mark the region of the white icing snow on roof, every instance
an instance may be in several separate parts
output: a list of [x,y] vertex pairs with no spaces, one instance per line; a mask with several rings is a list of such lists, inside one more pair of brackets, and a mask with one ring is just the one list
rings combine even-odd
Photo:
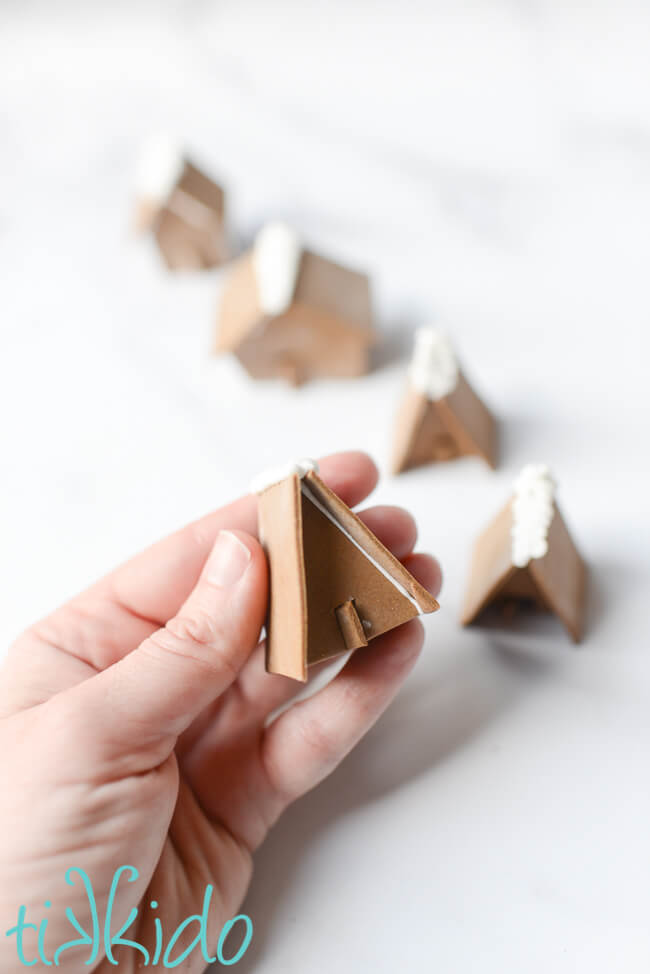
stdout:
[[284,313],[293,301],[302,253],[302,247],[299,239],[294,230],[282,222],[274,222],[266,225],[258,232],[254,245],[252,256],[258,291],[259,303],[264,315],[279,315]]
[[548,533],[554,512],[554,503],[556,484],[546,464],[529,464],[524,467],[515,482],[515,493],[512,505],[512,561],[515,566],[525,567],[531,559],[542,558],[548,552]]
[[270,468],[260,473],[251,481],[250,488],[250,493],[260,493],[267,488],[286,479],[291,476],[296,475],[301,479],[311,470],[318,472],[318,465],[316,461],[308,458],[304,458],[297,461],[288,463]]
[[447,336],[433,328],[421,328],[416,332],[413,356],[409,371],[410,384],[433,401],[443,398],[454,390],[458,381],[458,365],[452,345]]
[[170,139],[166,137],[157,137],[147,142],[140,157],[136,174],[136,189],[139,195],[148,199],[163,203],[167,200],[182,174],[185,162],[182,150]]

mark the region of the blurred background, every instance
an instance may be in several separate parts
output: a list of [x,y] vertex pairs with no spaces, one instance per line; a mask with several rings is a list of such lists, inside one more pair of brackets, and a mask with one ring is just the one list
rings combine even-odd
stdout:
[[[382,480],[376,498],[412,507],[420,523],[421,547],[435,550],[444,565],[443,610],[428,621],[428,648],[399,700],[338,773],[289,813],[262,850],[248,903],[256,932],[242,971],[376,970],[509,971],[647,971],[650,959],[647,906],[650,895],[650,753],[648,376],[650,177],[650,8],[627,0],[470,0],[389,3],[378,0],[191,0],[96,3],[1,0],[0,9],[0,503],[2,648],[30,622],[152,540],[245,490],[251,476],[273,462],[350,447],[368,448],[385,471],[413,328],[431,322],[450,332],[469,377],[502,421],[502,464],[495,474],[473,459]],[[373,373],[356,382],[318,382],[299,390],[249,380],[236,361],[210,355],[223,272],[168,275],[151,241],[131,234],[134,174],[143,141],[159,131],[171,134],[227,189],[228,220],[242,246],[269,217],[286,219],[313,249],[369,272],[382,344]],[[456,622],[473,538],[505,501],[518,468],[532,459],[549,463],[559,482],[559,505],[592,570],[587,641],[575,651],[554,619],[518,619],[511,629],[460,630]]]

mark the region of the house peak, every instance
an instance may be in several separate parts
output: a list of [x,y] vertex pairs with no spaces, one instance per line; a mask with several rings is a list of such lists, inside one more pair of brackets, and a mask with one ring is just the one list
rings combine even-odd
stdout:
[[263,471],[252,479],[250,486],[250,492],[258,494],[270,487],[292,476],[296,475],[299,479],[303,479],[307,473],[311,471],[318,472],[318,463],[314,460],[307,458],[303,458],[298,460],[269,468]]
[[424,393],[431,401],[436,401],[448,395],[455,389],[458,382],[459,368],[452,345],[447,335],[431,327],[423,327],[416,332],[414,350],[409,373],[411,385],[419,392]]

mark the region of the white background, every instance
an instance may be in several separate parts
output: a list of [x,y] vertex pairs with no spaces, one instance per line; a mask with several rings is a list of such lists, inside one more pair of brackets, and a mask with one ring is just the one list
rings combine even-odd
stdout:
[[[503,422],[503,463],[496,474],[472,460],[382,481],[376,498],[412,507],[420,520],[421,546],[439,554],[445,574],[441,611],[429,620],[426,652],[392,709],[335,775],[287,814],[261,851],[246,908],[256,924],[253,946],[238,970],[276,972],[438,971],[443,972],[647,972],[650,964],[650,750],[648,377],[650,182],[649,6],[620,0],[487,0],[472,2],[252,0],[73,4],[5,1],[0,9],[0,449],[1,641],[6,646],[21,628],[149,541],[241,492],[259,468],[291,457],[362,445],[385,467],[411,330],[429,320],[451,332],[471,378]],[[312,246],[372,273],[378,323],[387,336],[382,368],[356,383],[318,383],[300,391],[248,381],[236,363],[209,356],[221,274],[167,276],[150,243],[130,236],[131,181],[142,137],[159,130],[177,135],[228,188],[231,224],[245,241],[268,216],[288,217]],[[512,630],[459,628],[456,621],[473,537],[505,500],[518,467],[531,459],[552,464],[569,526],[591,567],[588,637],[576,650],[553,619],[520,619]]]

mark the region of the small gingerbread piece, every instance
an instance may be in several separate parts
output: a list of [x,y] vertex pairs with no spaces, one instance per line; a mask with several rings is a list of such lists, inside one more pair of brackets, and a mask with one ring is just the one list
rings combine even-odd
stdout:
[[355,606],[353,598],[341,604],[335,610],[339,626],[345,643],[346,649],[351,650],[357,649],[368,644],[363,625]]

